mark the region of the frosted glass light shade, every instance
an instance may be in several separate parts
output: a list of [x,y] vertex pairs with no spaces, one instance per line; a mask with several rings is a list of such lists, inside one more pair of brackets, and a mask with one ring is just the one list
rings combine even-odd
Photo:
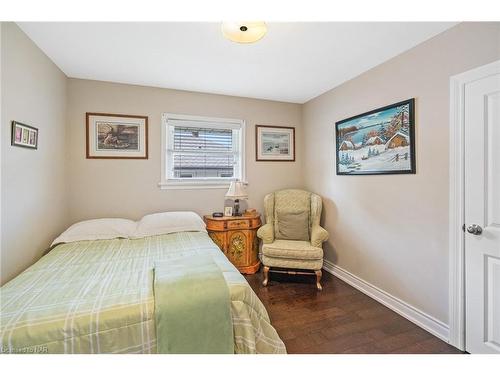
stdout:
[[227,193],[226,193],[225,197],[229,199],[247,199],[248,195],[244,186],[244,184],[240,181],[232,181],[229,188]]
[[237,22],[222,22],[222,32],[225,37],[230,40],[234,42],[241,43],[251,43],[255,42],[259,40],[265,35],[267,31],[267,27],[265,22],[259,21],[241,21]]

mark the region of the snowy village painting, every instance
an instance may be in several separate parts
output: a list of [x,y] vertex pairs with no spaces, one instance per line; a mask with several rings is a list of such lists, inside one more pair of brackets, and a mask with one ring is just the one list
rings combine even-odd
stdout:
[[414,136],[414,98],[397,103],[337,122],[336,127],[337,161],[337,175],[343,175],[392,174],[415,173]]

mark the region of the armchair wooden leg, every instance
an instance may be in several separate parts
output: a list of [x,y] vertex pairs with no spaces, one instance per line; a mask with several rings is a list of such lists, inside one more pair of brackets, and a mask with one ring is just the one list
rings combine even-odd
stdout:
[[320,283],[322,276],[322,272],[321,270],[317,270],[315,271],[316,277],[316,283],[317,289],[321,291],[322,289],[322,287]]
[[265,266],[263,267],[264,279],[262,284],[264,287],[267,286],[269,278],[269,269],[271,269],[267,266]]

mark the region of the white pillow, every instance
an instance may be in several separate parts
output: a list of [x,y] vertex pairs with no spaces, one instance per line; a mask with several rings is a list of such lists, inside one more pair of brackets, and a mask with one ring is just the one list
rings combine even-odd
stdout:
[[137,222],[131,220],[115,218],[105,218],[101,219],[82,221],[72,225],[58,237],[53,242],[50,246],[54,246],[55,244],[72,242],[84,240],[95,240],[121,238],[128,238],[135,233]]
[[135,233],[131,238],[140,238],[144,237],[171,233],[189,231],[197,231],[206,232],[206,225],[199,215],[193,212],[183,211],[179,211],[177,212],[165,212],[147,215],[142,218],[137,224]]

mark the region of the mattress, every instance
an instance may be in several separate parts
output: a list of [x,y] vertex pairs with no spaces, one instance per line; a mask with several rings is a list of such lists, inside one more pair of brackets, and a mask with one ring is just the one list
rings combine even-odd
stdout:
[[82,241],[58,245],[49,253],[17,277],[0,288],[0,335],[1,353],[156,353],[156,338],[154,312],[153,277],[153,262],[198,254],[210,254],[221,269],[230,291],[235,353],[286,353],[285,346],[272,326],[266,310],[245,279],[204,232],[183,232],[136,239],[121,239]]

